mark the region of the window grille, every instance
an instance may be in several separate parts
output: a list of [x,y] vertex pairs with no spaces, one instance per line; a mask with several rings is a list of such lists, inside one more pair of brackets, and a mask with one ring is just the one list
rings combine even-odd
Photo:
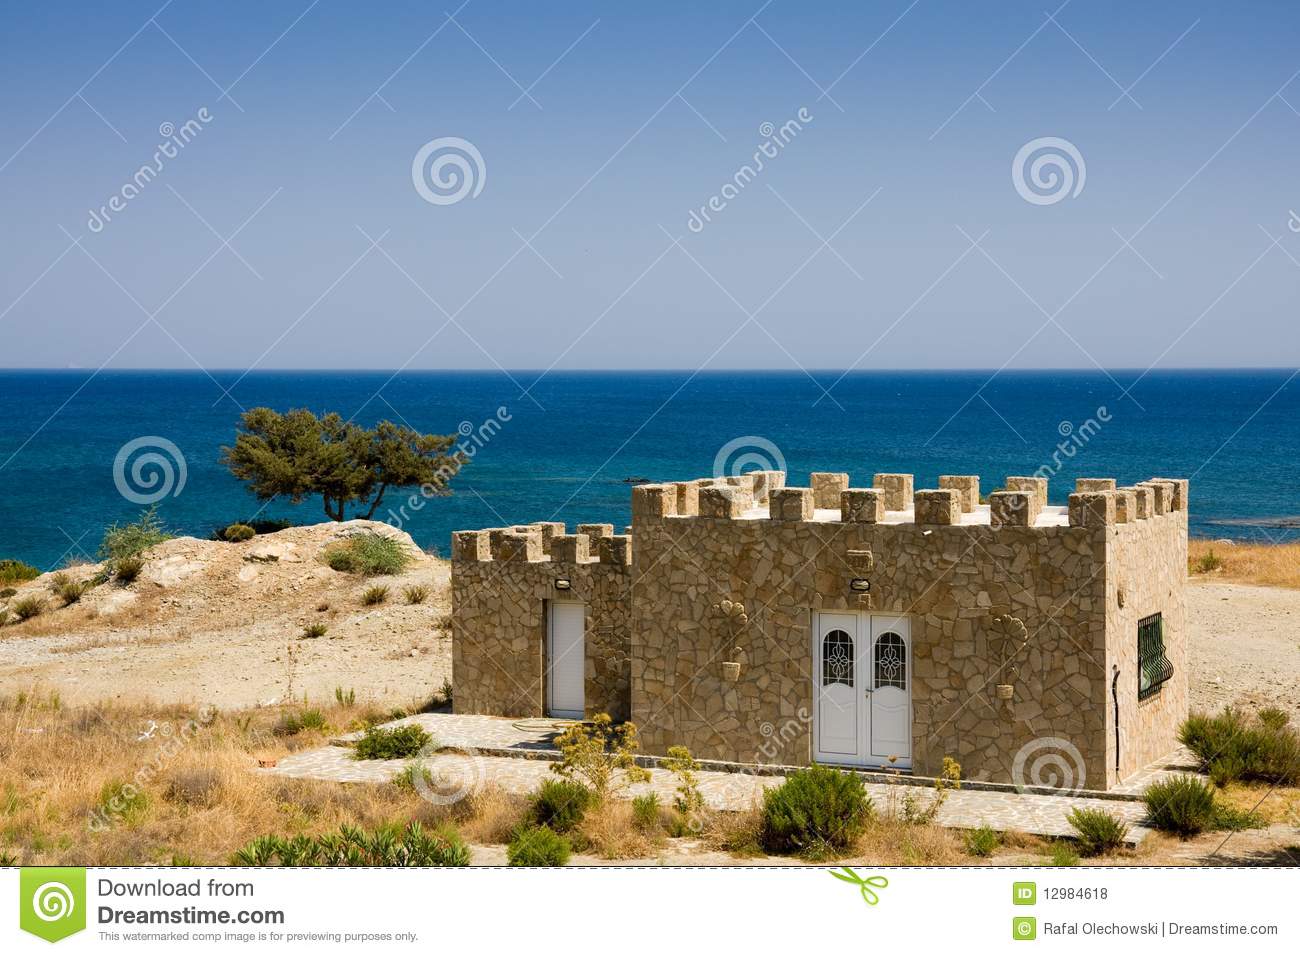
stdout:
[[1170,679],[1173,673],[1173,666],[1166,655],[1163,637],[1162,615],[1158,613],[1140,620],[1138,624],[1138,700],[1144,700],[1160,692],[1163,683]]
[[836,683],[842,683],[850,687],[854,687],[854,642],[846,632],[836,628],[825,635],[822,650],[823,654],[822,673],[824,686]]

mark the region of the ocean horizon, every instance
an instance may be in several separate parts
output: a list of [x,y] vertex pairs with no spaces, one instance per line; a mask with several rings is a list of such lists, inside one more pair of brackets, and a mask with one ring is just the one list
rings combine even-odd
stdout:
[[460,433],[473,459],[453,481],[451,497],[423,500],[414,490],[390,491],[374,517],[404,528],[423,547],[447,553],[450,531],[536,520],[629,522],[631,483],[784,466],[791,484],[806,483],[810,471],[846,471],[854,486],[869,485],[874,472],[913,472],[917,488],[934,486],[940,474],[979,474],[986,493],[1012,474],[1046,474],[1051,503],[1063,504],[1077,477],[1114,477],[1124,484],[1159,475],[1191,478],[1189,521],[1193,536],[1272,541],[1295,540],[1300,504],[1292,463],[1300,456],[1300,390],[1294,368],[1117,370],[752,370],[419,371],[359,370],[0,370],[0,473],[7,493],[0,500],[0,554],[50,569],[72,559],[92,559],[106,525],[133,519],[164,485],[132,486],[132,452],[161,454],[159,480],[172,482],[156,505],[162,521],[174,532],[204,537],[226,524],[253,516],[308,524],[327,520],[318,500],[261,503],[219,463],[220,449],[235,438],[240,410],[259,406],[334,411],[368,426],[384,418],[427,432]]

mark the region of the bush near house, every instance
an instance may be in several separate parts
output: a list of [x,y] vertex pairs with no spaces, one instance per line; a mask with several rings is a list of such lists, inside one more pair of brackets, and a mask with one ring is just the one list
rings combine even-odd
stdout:
[[1191,775],[1179,775],[1151,784],[1143,794],[1152,824],[1157,828],[1186,838],[1213,827],[1215,820],[1215,802],[1213,790],[1208,784]]
[[1300,736],[1289,724],[1289,714],[1277,708],[1263,708],[1253,719],[1231,706],[1216,715],[1194,712],[1180,725],[1179,740],[1198,757],[1200,770],[1210,775],[1216,785],[1221,786],[1239,780],[1291,786],[1300,784]]
[[861,834],[873,815],[873,805],[861,778],[856,775],[821,766],[814,766],[790,773],[782,785],[767,791],[763,801],[761,843],[766,852],[782,854],[797,853],[816,856],[848,849]]
[[368,727],[356,744],[353,758],[357,760],[376,760],[405,758],[414,756],[432,742],[430,734],[417,724],[408,724],[393,728],[386,728],[375,726]]
[[548,827],[556,833],[568,833],[580,824],[586,811],[595,803],[595,795],[588,787],[577,781],[565,779],[549,779],[544,781],[532,797],[532,819],[535,824]]
[[1114,815],[1103,810],[1079,808],[1075,807],[1067,816],[1067,821],[1076,832],[1078,845],[1082,855],[1090,857],[1108,853],[1122,846],[1128,831],[1127,825]]
[[978,857],[989,857],[1002,845],[1002,838],[999,833],[985,824],[973,830],[966,831],[962,838],[968,854]]
[[431,832],[425,831],[419,822],[412,822],[402,830],[389,826],[369,831],[345,825],[337,833],[317,836],[298,835],[290,838],[272,835],[257,838],[235,853],[231,859],[232,866],[350,866],[429,867],[469,866],[470,850],[453,827],[443,826]]
[[554,772],[563,778],[583,782],[592,792],[597,802],[603,802],[608,795],[620,786],[649,779],[649,772],[634,761],[639,742],[636,725],[631,721],[615,726],[610,715],[602,713],[585,722],[575,723],[556,738],[556,745],[561,753],[561,760],[553,765]]
[[529,826],[518,829],[507,847],[507,861],[510,866],[520,866],[537,867],[566,865],[571,855],[571,846],[567,839],[544,826]]

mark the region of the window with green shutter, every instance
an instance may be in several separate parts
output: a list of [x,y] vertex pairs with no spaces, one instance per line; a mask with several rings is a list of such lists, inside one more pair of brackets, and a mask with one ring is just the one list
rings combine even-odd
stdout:
[[1173,666],[1166,655],[1163,634],[1162,616],[1158,613],[1138,621],[1138,700],[1144,700],[1160,692],[1162,685],[1173,675]]

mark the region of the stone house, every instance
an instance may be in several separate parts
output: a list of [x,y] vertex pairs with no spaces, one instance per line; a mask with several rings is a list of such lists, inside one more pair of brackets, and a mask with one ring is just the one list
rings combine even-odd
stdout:
[[572,534],[555,522],[453,533],[453,706],[458,713],[577,718],[603,712],[635,721],[648,754],[684,744],[697,758],[745,764],[806,765],[812,762],[936,775],[946,755],[958,760],[967,779],[1106,790],[1172,750],[1187,707],[1187,480],[1156,479],[1120,488],[1113,479],[1080,479],[1066,506],[1048,505],[1045,477],[1013,477],[982,499],[979,476],[943,476],[936,490],[914,490],[911,474],[876,474],[871,488],[850,488],[847,473],[813,473],[808,487],[787,487],[781,471],[634,487],[631,526],[621,535],[609,524],[580,524]]

